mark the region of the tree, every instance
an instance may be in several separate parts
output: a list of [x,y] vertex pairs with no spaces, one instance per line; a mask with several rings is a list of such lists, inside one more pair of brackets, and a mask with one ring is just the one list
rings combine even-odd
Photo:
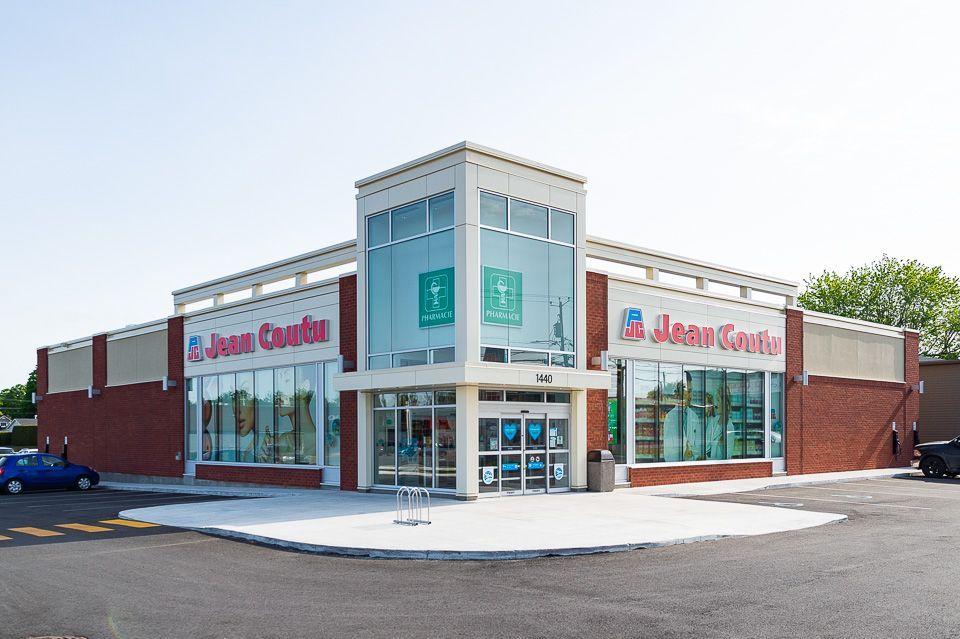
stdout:
[[916,260],[901,260],[884,254],[881,259],[870,264],[854,267],[844,274],[828,271],[804,280],[805,289],[798,299],[798,304],[805,309],[817,311],[920,331],[920,355],[956,360],[960,354],[960,280],[945,273],[941,267],[925,265]]
[[26,384],[17,384],[6,389],[0,390],[0,413],[16,418],[31,418],[36,415],[36,406],[32,401],[32,395],[36,390],[36,378],[37,372],[35,368],[29,375]]

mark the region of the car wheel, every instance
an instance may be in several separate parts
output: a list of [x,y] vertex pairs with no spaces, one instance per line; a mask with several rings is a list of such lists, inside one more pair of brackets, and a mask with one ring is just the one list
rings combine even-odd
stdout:
[[91,488],[92,483],[89,477],[85,475],[82,475],[76,479],[75,485],[78,490],[85,491]]
[[938,457],[927,457],[920,461],[920,469],[926,477],[935,478],[942,478],[946,473],[946,466],[942,459]]
[[23,489],[23,485],[21,481],[17,479],[11,479],[3,486],[6,492],[11,495],[15,495],[21,493]]

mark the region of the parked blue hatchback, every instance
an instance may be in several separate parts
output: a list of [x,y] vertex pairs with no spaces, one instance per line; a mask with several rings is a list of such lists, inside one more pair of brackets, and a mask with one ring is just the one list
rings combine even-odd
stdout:
[[39,453],[0,455],[0,485],[6,493],[13,495],[21,493],[24,489],[43,488],[75,488],[82,491],[87,490],[100,482],[100,476],[95,470],[83,465],[75,464],[55,455]]

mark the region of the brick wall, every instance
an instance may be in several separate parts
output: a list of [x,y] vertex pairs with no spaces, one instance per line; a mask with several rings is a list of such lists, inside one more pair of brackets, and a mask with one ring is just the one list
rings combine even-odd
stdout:
[[[787,310],[786,357],[786,464],[788,474],[812,473],[906,466],[911,462],[913,445],[912,422],[919,418],[919,396],[909,388],[919,380],[919,363],[917,353],[917,333],[907,332],[904,339],[905,382],[887,382],[811,375],[807,387],[792,379],[803,372],[803,316],[801,311]],[[902,448],[897,456],[893,454],[892,423],[896,422]]]
[[196,479],[249,483],[267,484],[292,487],[315,488],[319,486],[322,478],[322,469],[314,469],[290,467],[227,466],[223,465],[198,463],[196,467]]
[[[341,451],[340,486],[341,490],[356,490],[358,483],[358,460],[357,431],[358,417],[357,413],[358,397],[355,391],[340,393],[341,427]],[[339,278],[339,291],[340,352],[345,361],[354,363],[346,370],[356,370],[357,360],[357,276],[353,274]]]
[[[587,368],[600,371],[600,366],[592,365],[593,357],[600,357],[602,351],[608,350],[608,279],[606,275],[588,271],[586,275],[586,348]],[[587,450],[605,449],[608,447],[607,409],[607,390],[592,389],[587,391]]]
[[701,464],[681,464],[676,466],[648,468],[636,467],[630,467],[630,481],[632,487],[662,485],[670,484],[769,477],[773,474],[771,461],[759,461],[755,463],[734,463],[709,465]]
[[184,452],[183,317],[168,319],[168,377],[178,384],[164,392],[160,380],[107,388],[106,334],[93,337],[93,384],[102,394],[89,399],[86,390],[51,394],[46,393],[48,378],[46,349],[38,349],[38,385],[44,398],[38,405],[38,445],[43,449],[46,437],[50,437],[50,452],[61,454],[64,436],[69,438],[69,457],[72,461],[90,465],[100,471],[109,472],[172,477],[183,476],[183,461],[175,458]]

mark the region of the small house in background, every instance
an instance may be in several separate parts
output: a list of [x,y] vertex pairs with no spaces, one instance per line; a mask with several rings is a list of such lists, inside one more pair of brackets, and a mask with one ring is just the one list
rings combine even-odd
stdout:
[[920,378],[924,385],[924,392],[920,404],[919,440],[924,443],[938,441],[949,440],[960,436],[960,360],[948,360],[921,358],[920,363]]
[[37,418],[13,418],[3,414],[0,414],[0,432],[12,432],[16,426],[37,426]]

